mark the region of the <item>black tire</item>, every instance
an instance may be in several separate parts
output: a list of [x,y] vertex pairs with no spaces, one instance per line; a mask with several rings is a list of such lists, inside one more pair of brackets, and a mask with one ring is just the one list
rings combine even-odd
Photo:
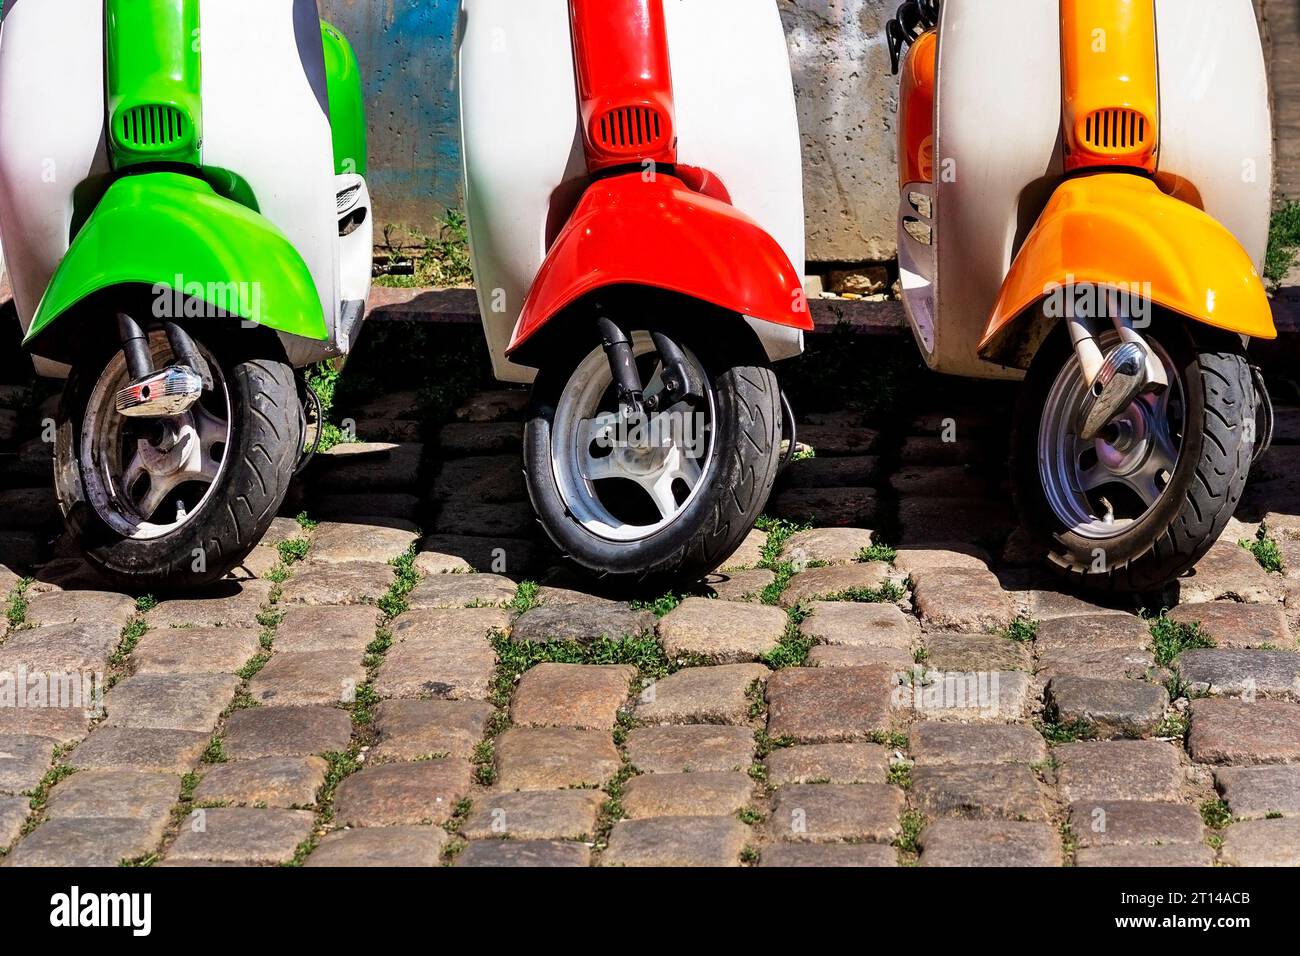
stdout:
[[[1101,541],[1068,531],[1047,501],[1039,471],[1038,433],[1048,394],[1072,351],[1064,328],[1057,328],[1040,349],[1027,375],[1017,408],[1012,467],[1016,501],[1032,541],[1041,548],[1049,564],[1075,585],[1102,593],[1158,594],[1197,563],[1219,537],[1239,504],[1252,462],[1256,398],[1251,372],[1240,337],[1178,320],[1167,320],[1142,335],[1159,343],[1169,355],[1184,390],[1185,424],[1180,454],[1170,480],[1152,508],[1116,536]],[[1095,549],[1104,549],[1104,571],[1095,568]]]
[[[534,385],[524,433],[525,475],[530,498],[542,525],[554,545],[572,561],[614,586],[667,587],[692,583],[716,569],[739,546],[756,521],[771,492],[779,468],[782,432],[781,394],[777,379],[749,330],[739,326],[731,337],[715,326],[672,335],[677,342],[699,358],[704,367],[715,404],[712,471],[703,487],[671,523],[643,540],[617,543],[594,535],[574,520],[563,500],[552,466],[552,425],[562,390],[596,342],[594,336],[545,364]],[[726,355],[713,346],[727,338]]]
[[231,398],[230,438],[222,468],[205,500],[181,526],[156,538],[134,541],[110,526],[87,499],[78,452],[88,399],[111,355],[88,356],[74,365],[58,412],[55,463],[57,493],[66,524],[89,563],[116,584],[134,594],[185,591],[219,580],[244,559],[262,538],[284,500],[303,448],[302,413],[293,370],[285,361],[277,339],[268,334],[231,333],[204,338],[202,327],[195,336],[218,362]]

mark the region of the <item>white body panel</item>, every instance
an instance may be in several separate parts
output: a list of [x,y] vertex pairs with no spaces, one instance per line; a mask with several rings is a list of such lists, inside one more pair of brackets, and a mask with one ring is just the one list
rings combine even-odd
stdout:
[[90,177],[109,174],[105,140],[103,0],[8,0],[0,33],[0,187],[0,220],[14,301],[24,330],[29,327],[40,301],[70,243],[75,188]]
[[[934,277],[936,273],[933,219],[934,199],[933,183],[908,183],[901,189],[898,228],[898,250],[901,292],[906,314],[917,342],[928,362],[933,360],[936,347]],[[924,201],[929,200],[929,216],[925,215]],[[911,223],[918,234],[914,236],[906,227]]]
[[[340,295],[335,176],[319,19],[315,0],[202,0],[200,7],[204,138],[203,163],[237,172],[250,184],[263,214],[286,234],[305,260],[316,283],[332,341],[337,333]],[[305,362],[319,347],[286,339],[292,363]]]
[[466,199],[472,258],[484,328],[495,375],[503,381],[529,382],[536,371],[508,363],[504,353],[532,282],[550,246],[586,185],[586,169],[580,134],[567,0],[533,0],[525,5],[512,0],[463,0],[459,46],[460,98]]
[[1159,173],[1188,179],[1200,194],[1204,210],[1232,232],[1261,270],[1266,252],[1272,199],[1273,157],[1273,131],[1268,92],[1268,75],[1251,0],[1156,0],[1160,76],[1161,132]]
[[[345,354],[352,351],[360,333],[365,304],[369,296],[373,273],[373,235],[374,221],[371,200],[365,179],[356,174],[341,174],[336,177],[337,195],[339,199],[337,212],[340,220],[338,245],[339,249],[340,321],[335,337],[340,351]],[[363,221],[344,236],[341,223],[357,213],[363,216]]]
[[[1021,373],[988,364],[975,351],[1012,260],[1064,171],[1059,142],[1061,102],[1059,6],[1043,0],[944,0],[940,27],[936,111],[934,349],[926,357],[932,368],[947,373],[979,377],[1019,377]],[[1033,42],[1013,42],[1014,55],[1007,55],[1009,38],[1031,38]],[[900,243],[916,242],[902,233]]]
[[[725,183],[734,205],[761,225],[780,245],[801,275],[805,264],[805,226],[802,173],[802,147],[784,29],[776,3],[751,0],[664,0],[676,108],[679,162],[713,171]],[[802,331],[750,319],[772,361],[798,356],[803,349]]]
[[[485,331],[496,376],[505,381],[530,382],[536,371],[509,363],[503,355],[533,280],[549,248],[587,185],[576,92],[567,0],[462,0],[462,31],[459,41],[461,111],[466,195],[473,261]],[[681,162],[710,169],[724,181],[737,207],[760,223],[781,245],[798,268],[805,262],[800,142],[784,34],[775,3],[750,0],[665,0]],[[802,333],[756,320],[753,324],[773,360],[799,354]]]

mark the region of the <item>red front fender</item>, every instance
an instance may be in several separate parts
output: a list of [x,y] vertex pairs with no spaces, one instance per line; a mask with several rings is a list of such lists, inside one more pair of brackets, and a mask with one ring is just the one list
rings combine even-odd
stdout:
[[641,285],[679,293],[736,313],[807,331],[814,327],[803,295],[801,275],[775,240],[754,221],[723,201],[689,190],[679,178],[662,174],[647,182],[639,172],[595,181],[548,253],[531,288],[506,354],[515,352],[555,316],[588,293],[613,285]]

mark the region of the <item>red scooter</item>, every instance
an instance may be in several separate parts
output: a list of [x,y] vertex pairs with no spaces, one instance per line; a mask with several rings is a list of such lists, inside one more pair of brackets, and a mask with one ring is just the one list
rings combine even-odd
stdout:
[[484,327],[498,378],[534,384],[523,449],[529,493],[543,525],[560,551],[591,571],[618,578],[690,580],[712,571],[740,544],[767,500],[792,428],[771,364],[801,353],[803,332],[813,328],[802,290],[804,232],[800,144],[784,30],[774,0],[530,0],[463,0],[459,49],[466,190],[471,246]]

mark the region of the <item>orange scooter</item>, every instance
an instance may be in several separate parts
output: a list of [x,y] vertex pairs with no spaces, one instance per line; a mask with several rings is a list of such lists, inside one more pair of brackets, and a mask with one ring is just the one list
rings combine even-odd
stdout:
[[896,72],[901,72],[899,256],[905,309],[925,359],[937,371],[978,378],[1024,378],[1013,438],[1013,476],[1017,505],[1034,542],[1051,564],[1084,587],[1125,592],[1156,591],[1194,566],[1223,531],[1241,496],[1250,467],[1268,445],[1273,415],[1263,381],[1245,358],[1248,340],[1277,335],[1259,271],[1267,246],[1272,176],[1272,131],[1264,60],[1252,5],[1244,0],[908,0],[887,29]]

